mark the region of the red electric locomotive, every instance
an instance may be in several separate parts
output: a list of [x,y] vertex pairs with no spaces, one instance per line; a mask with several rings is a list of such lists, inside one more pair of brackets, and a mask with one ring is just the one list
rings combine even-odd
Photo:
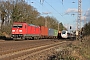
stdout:
[[11,37],[14,39],[19,39],[17,38],[24,39],[38,39],[40,36],[40,27],[38,26],[34,26],[36,25],[29,24],[22,22],[14,22],[12,28],[12,33]]

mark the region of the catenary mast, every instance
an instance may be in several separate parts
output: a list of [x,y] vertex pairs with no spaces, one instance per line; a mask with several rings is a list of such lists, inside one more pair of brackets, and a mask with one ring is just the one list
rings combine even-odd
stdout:
[[81,40],[81,36],[80,38],[81,34],[81,5],[82,1],[80,0],[78,0],[78,12],[77,23],[77,27],[76,36],[76,40]]

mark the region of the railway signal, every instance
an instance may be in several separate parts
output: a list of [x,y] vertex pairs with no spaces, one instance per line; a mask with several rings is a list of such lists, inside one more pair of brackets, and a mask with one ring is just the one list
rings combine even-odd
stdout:
[[72,29],[71,25],[70,28],[71,29]]

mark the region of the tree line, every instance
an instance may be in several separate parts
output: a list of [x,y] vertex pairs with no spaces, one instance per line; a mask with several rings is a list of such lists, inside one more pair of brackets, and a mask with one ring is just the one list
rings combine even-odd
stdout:
[[[3,32],[5,32],[10,35],[11,33],[11,29],[13,22],[25,22],[29,24],[32,24],[40,26],[45,26],[45,19],[47,19],[47,24],[49,29],[50,28],[57,29],[58,31],[58,21],[55,17],[51,16],[47,16],[45,17],[40,15],[40,12],[36,11],[38,10],[32,6],[28,4],[23,0],[0,0],[0,12],[1,24],[0,33]],[[64,29],[66,29],[61,22],[60,24],[59,22],[59,29],[60,31]]]
[[85,37],[86,36],[90,35],[90,22],[89,22],[85,24],[83,28],[82,26],[82,30],[81,28],[82,31],[82,33]]

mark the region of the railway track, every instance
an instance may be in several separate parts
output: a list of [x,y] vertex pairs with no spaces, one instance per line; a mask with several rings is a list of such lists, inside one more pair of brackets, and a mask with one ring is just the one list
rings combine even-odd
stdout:
[[[36,46],[38,44],[35,45],[31,45],[36,47],[22,48],[24,49],[15,49],[17,50],[10,49],[12,50],[8,52],[6,51],[5,53],[5,50],[3,54],[3,51],[0,55],[0,60],[26,60],[24,59],[28,60],[25,58],[27,58],[36,54],[40,53],[44,51],[50,50],[56,47],[60,46],[60,44],[65,43],[67,42],[65,41],[61,41],[63,42],[58,41],[60,42],[54,42],[49,44],[48,42],[47,44],[43,43],[45,44],[41,43],[40,45]],[[30,59],[29,58],[29,60],[30,60]]]

